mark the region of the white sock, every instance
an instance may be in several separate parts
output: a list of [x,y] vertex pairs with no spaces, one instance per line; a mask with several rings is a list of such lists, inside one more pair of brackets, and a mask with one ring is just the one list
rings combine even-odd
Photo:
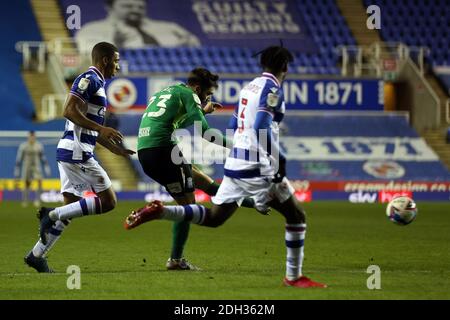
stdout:
[[24,188],[24,190],[22,192],[22,200],[24,203],[28,202],[29,193],[29,189],[28,188]]
[[41,257],[46,255],[54,245],[59,238],[60,238],[63,231],[68,225],[70,221],[68,220],[66,221],[57,221],[54,226],[50,229],[50,231],[47,236],[47,245],[44,245],[40,239],[37,242],[32,250],[35,257]]
[[40,188],[38,188],[36,192],[35,201],[39,203],[41,199],[42,189]]
[[95,214],[99,214],[102,212],[100,199],[97,196],[92,198],[84,198],[77,202],[71,203],[67,205],[60,207],[55,208],[54,210],[49,213],[50,218],[54,221],[61,220],[66,220],[78,217],[85,215]]
[[302,274],[302,266],[304,255],[304,242],[306,230],[306,224],[286,224],[285,231],[285,238],[287,251],[286,270],[286,278],[289,280],[295,280],[299,278]]
[[206,208],[201,205],[192,204],[194,205],[178,206],[164,206],[164,209],[161,218],[162,219],[174,221],[188,221],[192,223],[198,224],[202,224],[206,215]]

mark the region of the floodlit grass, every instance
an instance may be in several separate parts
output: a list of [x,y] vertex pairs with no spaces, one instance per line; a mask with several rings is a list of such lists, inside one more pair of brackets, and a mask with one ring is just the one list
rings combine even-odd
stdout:
[[[112,213],[76,219],[65,232],[49,255],[49,265],[56,270],[57,274],[39,274],[24,264],[23,258],[37,240],[38,223],[34,207],[22,208],[19,202],[2,202],[0,208],[0,299],[252,299],[450,299],[450,203],[419,203],[419,215],[411,225],[404,227],[393,225],[384,215],[384,206],[377,204],[352,204],[341,202],[317,202],[304,205],[308,214],[308,228],[305,247],[304,273],[313,279],[330,285],[328,289],[306,289],[288,288],[281,286],[285,269],[284,220],[276,211],[269,216],[263,216],[251,209],[239,209],[225,225],[215,230],[193,225],[185,254],[190,261],[203,269],[196,272],[170,272],[165,270],[165,263],[170,251],[171,223],[167,221],[152,222],[126,232],[122,226],[123,219],[132,209],[143,205],[138,202],[121,202]],[[378,265],[381,269],[381,290],[369,290],[366,285],[369,275],[366,271],[369,265]],[[69,276],[66,271],[71,264],[81,268],[81,290],[69,290],[65,284]]]

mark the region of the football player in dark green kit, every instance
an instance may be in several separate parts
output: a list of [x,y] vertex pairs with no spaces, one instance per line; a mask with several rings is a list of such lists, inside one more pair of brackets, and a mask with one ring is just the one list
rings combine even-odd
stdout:
[[[165,187],[169,193],[179,205],[195,204],[194,188],[200,189],[212,196],[216,194],[219,186],[216,182],[197,168],[186,162],[173,136],[175,129],[186,128],[197,122],[201,122],[202,134],[210,128],[204,115],[212,112],[221,105],[210,101],[210,99],[217,87],[218,76],[203,68],[196,68],[190,72],[186,84],[173,85],[158,92],[151,97],[140,124],[138,139],[138,157],[144,171],[149,177]],[[170,270],[195,270],[199,269],[183,258],[183,250],[189,234],[190,222],[185,222],[174,222],[171,258],[167,262],[166,267]],[[254,207],[253,199],[247,198],[242,205],[249,207]],[[226,147],[226,138],[222,135],[222,140],[213,142]],[[180,159],[184,160],[180,163]]]

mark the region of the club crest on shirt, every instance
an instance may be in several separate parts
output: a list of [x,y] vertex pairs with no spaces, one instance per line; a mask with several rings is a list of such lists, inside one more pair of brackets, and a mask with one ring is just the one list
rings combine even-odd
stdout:
[[276,107],[278,105],[279,99],[279,95],[278,95],[274,93],[269,93],[267,96],[267,105],[271,107]]
[[79,91],[83,92],[88,88],[90,81],[89,79],[85,78],[81,78],[78,84],[78,87]]

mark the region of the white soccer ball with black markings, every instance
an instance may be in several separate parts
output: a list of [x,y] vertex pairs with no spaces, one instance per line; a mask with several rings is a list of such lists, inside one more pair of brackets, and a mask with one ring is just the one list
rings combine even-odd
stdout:
[[407,225],[414,221],[418,213],[418,209],[416,204],[413,199],[406,196],[402,196],[392,199],[388,204],[386,210],[386,214],[389,219],[394,223],[398,225]]

